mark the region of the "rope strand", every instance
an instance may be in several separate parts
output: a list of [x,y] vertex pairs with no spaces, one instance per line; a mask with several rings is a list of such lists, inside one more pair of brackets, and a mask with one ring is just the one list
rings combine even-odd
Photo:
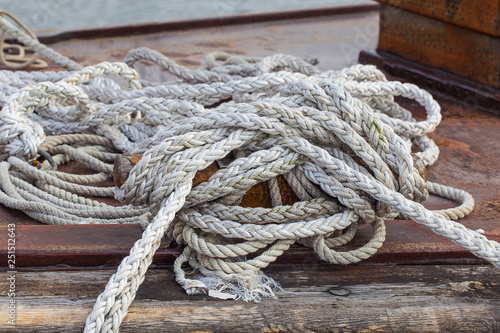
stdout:
[[[383,245],[386,230],[384,220],[402,216],[424,225],[500,268],[500,245],[454,221],[470,213],[475,202],[467,192],[425,181],[425,166],[435,162],[440,151],[428,135],[441,121],[440,108],[429,93],[412,84],[388,81],[376,67],[358,65],[339,71],[320,72],[314,65],[314,60],[285,55],[274,55],[260,59],[217,53],[208,55],[206,69],[192,70],[181,66],[156,51],[143,48],[130,51],[123,63],[102,63],[85,68],[45,46],[16,28],[0,15],[0,29],[33,50],[64,67],[70,71],[36,73],[0,71],[0,202],[7,207],[21,210],[36,220],[51,224],[106,223],[141,223],[145,230],[109,281],[86,321],[85,332],[117,332],[164,236],[186,247],[174,265],[177,280],[189,294],[206,293],[220,297],[259,301],[263,297],[275,297],[274,291],[280,285],[260,272],[296,242],[313,249],[322,259],[335,264],[356,263],[373,255]],[[111,177],[113,158],[120,153],[143,155],[121,187],[103,187],[99,184]],[[170,83],[143,81],[131,66],[139,60],[151,61],[180,79]],[[268,182],[273,208],[251,208],[238,206],[248,189],[260,182]],[[346,251],[337,249],[352,240],[360,223],[373,227],[373,237],[364,246]],[[420,203],[428,198],[429,192],[458,202],[458,207],[437,211],[426,210]],[[417,122],[408,111],[395,102],[396,95],[417,101],[427,112],[427,120]],[[96,172],[91,175],[72,175],[51,169],[70,161],[75,161]],[[194,175],[219,160],[222,167],[206,181],[192,187]],[[300,200],[292,204],[284,202],[277,177],[282,175]],[[114,197],[128,205],[115,208],[91,197]],[[109,75],[121,76],[128,84],[125,88],[110,79]],[[184,266],[190,265],[199,275],[187,278]],[[412,146],[420,150],[412,155]]]

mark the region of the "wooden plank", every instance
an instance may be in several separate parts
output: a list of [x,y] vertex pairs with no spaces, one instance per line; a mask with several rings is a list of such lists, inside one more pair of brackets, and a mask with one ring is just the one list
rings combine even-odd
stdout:
[[[471,332],[496,332],[500,327],[500,271],[491,267],[479,266],[398,266],[361,265],[341,267],[319,265],[313,266],[273,266],[267,273],[279,281],[288,293],[278,293],[278,300],[266,299],[259,303],[247,303],[240,301],[223,301],[201,296],[187,296],[176,283],[171,269],[149,271],[121,327],[121,332],[153,332],[164,331],[167,326],[169,331],[238,332]],[[5,320],[0,322],[0,330],[4,332],[67,332],[82,331],[86,316],[90,313],[96,297],[100,294],[113,271],[19,272],[16,277],[17,326],[15,331]],[[6,279],[4,275],[0,279],[3,302],[8,287]],[[0,308],[0,317],[7,318],[6,306]],[[336,296],[340,289],[347,296]]]
[[460,27],[451,25],[444,22],[387,5],[381,5],[381,20],[378,51],[387,52],[397,55],[428,67],[442,69],[459,76],[496,89],[500,89],[500,38],[486,35]]
[[500,0],[494,0],[473,1],[453,0],[375,0],[381,3],[400,8],[459,26],[494,36],[500,37]]
[[[141,237],[141,229],[139,225],[82,225],[48,226],[21,225],[16,227],[16,267],[53,266],[97,266],[101,265],[116,266],[129,252],[135,241]],[[410,221],[388,221],[386,241],[377,254],[368,260],[372,262],[427,263],[437,263],[480,262],[480,260],[461,247],[433,233],[427,228]],[[277,261],[283,263],[295,263],[309,260],[315,262],[319,260],[310,249],[299,246],[295,246]],[[169,248],[169,242],[165,242],[156,253],[154,263],[159,264],[172,264],[182,250],[174,245]],[[351,243],[349,247],[358,247],[365,243],[372,235],[371,229],[366,226],[359,231],[355,240]],[[7,266],[7,247],[0,248],[0,266]],[[7,244],[7,227],[0,226],[0,243]],[[500,235],[486,234],[491,239],[500,241]]]

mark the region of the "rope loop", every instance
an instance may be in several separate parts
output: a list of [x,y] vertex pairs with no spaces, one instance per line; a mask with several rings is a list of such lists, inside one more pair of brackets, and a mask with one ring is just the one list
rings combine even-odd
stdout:
[[[0,37],[0,62],[9,69],[22,69],[27,67],[31,68],[40,69],[46,68],[48,66],[46,62],[38,58],[38,54],[35,52],[28,58],[26,53],[30,51],[26,47],[17,44],[13,44],[6,42],[7,32],[6,30],[2,29],[2,33]],[[31,38],[36,41],[38,40],[35,34],[17,18],[7,11],[0,10],[0,16],[9,18],[11,20],[21,28]]]
[[[467,192],[426,181],[426,167],[436,161],[440,150],[428,135],[441,121],[440,107],[429,93],[412,84],[389,81],[375,66],[356,65],[340,71],[320,72],[314,59],[278,54],[259,59],[219,53],[209,54],[205,68],[195,70],[181,66],[157,51],[141,48],[130,51],[123,63],[103,63],[84,67],[48,48],[7,21],[0,13],[0,29],[33,50],[69,70],[58,72],[0,72],[0,204],[21,210],[34,219],[49,224],[140,223],[144,231],[97,299],[86,323],[85,332],[117,332],[164,236],[185,247],[174,264],[176,279],[188,294],[205,293],[218,298],[258,301],[265,297],[274,297],[279,285],[261,271],[296,243],[311,248],[322,259],[335,264],[356,263],[373,255],[383,244],[386,232],[384,220],[402,217],[422,224],[500,268],[500,245],[454,221],[471,213],[474,199]],[[113,161],[123,153],[141,155],[120,188],[99,186],[113,177]],[[179,79],[172,82],[150,82],[141,78],[132,67],[139,60],[152,61]],[[266,184],[270,203],[265,207],[242,207],[249,189]],[[431,193],[457,201],[457,207],[436,211],[427,210],[421,204]],[[426,120],[418,121],[396,100],[396,95],[413,100],[428,112]],[[73,160],[95,173],[76,175],[60,171],[56,167]],[[358,228],[373,228],[373,237],[356,249],[351,244]],[[119,199],[125,205],[117,207],[96,199],[104,197]],[[196,273],[187,278],[185,267],[190,266]]]

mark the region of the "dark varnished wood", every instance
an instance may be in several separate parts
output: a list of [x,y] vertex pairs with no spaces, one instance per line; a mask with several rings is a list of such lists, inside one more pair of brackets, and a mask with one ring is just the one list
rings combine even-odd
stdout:
[[381,7],[379,39],[376,53],[367,49],[361,52],[359,58],[360,62],[374,64],[395,76],[405,78],[437,93],[451,95],[471,106],[480,106],[498,113],[500,109],[500,36],[500,0],[487,0],[483,2],[470,1],[426,0],[421,1],[407,0],[377,0],[382,3]]

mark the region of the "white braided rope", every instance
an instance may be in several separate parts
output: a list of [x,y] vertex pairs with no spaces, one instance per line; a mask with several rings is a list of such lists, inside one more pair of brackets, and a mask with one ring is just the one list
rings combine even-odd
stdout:
[[[190,293],[221,291],[234,293],[246,300],[274,295],[276,283],[259,272],[296,242],[312,248],[325,261],[342,264],[355,263],[372,256],[382,245],[385,238],[384,219],[404,216],[428,227],[496,266],[500,266],[500,245],[452,220],[467,216],[475,203],[467,192],[424,181],[421,168],[435,162],[440,150],[426,135],[434,130],[441,120],[440,107],[427,92],[412,84],[388,81],[375,67],[357,65],[338,72],[318,72],[311,60],[285,55],[275,55],[262,59],[248,58],[219,53],[208,56],[206,69],[192,70],[178,65],[158,52],[143,48],[131,51],[123,63],[104,63],[84,68],[34,40],[0,17],[2,31],[72,71],[35,73],[0,71],[0,202],[8,207],[22,210],[34,219],[51,224],[88,223],[141,223],[146,229],[111,278],[87,319],[85,332],[117,332],[165,234],[186,248],[174,265],[177,281]],[[111,176],[113,158],[121,152],[144,154],[121,188],[96,186]],[[138,74],[128,66],[141,59],[152,61],[180,78],[174,84],[140,81]],[[250,208],[237,206],[245,192],[254,185],[265,180],[269,184],[273,208]],[[370,224],[374,230],[373,238],[359,249],[339,250],[354,237],[358,224]],[[438,211],[429,211],[419,204],[428,197],[429,192],[455,200],[459,207]],[[395,102],[394,96],[402,96],[416,101],[427,110],[427,120],[416,122],[409,112]],[[301,201],[283,206],[276,178],[282,174]],[[73,175],[52,169],[73,159],[95,172],[88,175]],[[207,181],[192,188],[192,181],[197,171],[205,169],[217,160],[223,166]],[[130,205],[115,207],[89,197],[114,197]],[[185,278],[184,262],[201,273],[198,279]],[[104,76],[121,76],[129,86],[123,87]],[[420,149],[412,159],[412,144]]]

